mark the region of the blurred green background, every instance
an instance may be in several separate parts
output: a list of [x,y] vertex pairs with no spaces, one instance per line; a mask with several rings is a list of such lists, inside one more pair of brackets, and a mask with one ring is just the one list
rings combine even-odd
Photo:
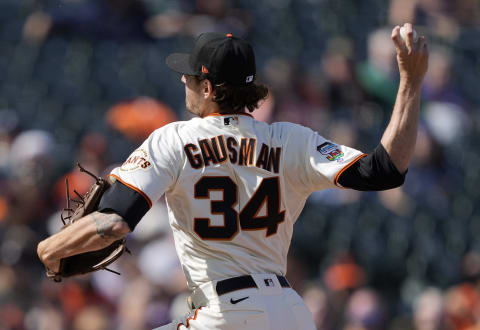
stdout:
[[15,329],[133,330],[149,329],[166,323],[185,312],[186,284],[175,253],[163,200],[155,205],[128,240],[134,255],[122,258],[114,267],[122,276],[102,272],[57,284],[48,281],[36,256],[36,243],[60,229],[59,211],[65,206],[64,178],[82,194],[91,183],[75,169],[77,160],[90,171],[104,175],[128,156],[150,132],[168,122],[190,118],[184,107],[184,88],[179,76],[166,68],[165,59],[170,52],[189,50],[196,35],[208,31],[231,33],[251,41],[256,53],[258,80],[270,86],[270,97],[253,115],[263,121],[290,121],[311,127],[329,139],[369,153],[377,145],[390,116],[399,80],[391,34],[392,27],[411,21],[419,33],[427,37],[430,53],[429,69],[423,86],[421,120],[415,155],[403,187],[390,191],[363,193],[346,190],[331,190],[313,193],[297,223],[291,249],[287,277],[312,311],[318,329],[480,330],[480,209],[478,205],[480,193],[480,113],[480,2],[476,0],[267,0],[263,1],[241,0],[0,0],[0,330]]

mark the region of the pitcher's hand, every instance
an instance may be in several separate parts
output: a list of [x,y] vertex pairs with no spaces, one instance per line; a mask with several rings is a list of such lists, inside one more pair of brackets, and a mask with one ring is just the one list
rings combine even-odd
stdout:
[[58,273],[60,266],[60,260],[54,259],[49,257],[48,252],[47,254],[48,249],[47,247],[52,239],[50,238],[39,243],[37,247],[37,253],[39,258],[43,264],[44,264],[48,271],[50,271],[54,273]]
[[404,26],[407,32],[407,37],[405,41],[400,37],[400,27],[396,26],[392,31],[392,38],[397,54],[397,61],[401,79],[415,88],[419,88],[421,85],[428,67],[428,50],[424,35],[419,37],[416,43],[413,40],[413,25],[409,23],[405,23]]

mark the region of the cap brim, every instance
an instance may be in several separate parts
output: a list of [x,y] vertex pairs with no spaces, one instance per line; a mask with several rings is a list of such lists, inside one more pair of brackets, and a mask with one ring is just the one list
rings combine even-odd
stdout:
[[195,75],[195,74],[194,70],[190,67],[189,58],[190,60],[190,54],[178,53],[173,53],[166,58],[166,63],[169,68],[179,73],[190,75]]

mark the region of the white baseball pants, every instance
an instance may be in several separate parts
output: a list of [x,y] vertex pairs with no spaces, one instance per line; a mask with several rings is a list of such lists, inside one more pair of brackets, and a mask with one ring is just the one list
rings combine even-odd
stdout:
[[268,274],[251,274],[257,287],[238,290],[223,294],[219,296],[215,290],[217,281],[213,281],[202,285],[191,296],[194,307],[188,316],[154,330],[244,330],[315,330],[312,315],[299,295],[292,288],[282,288],[276,275]]

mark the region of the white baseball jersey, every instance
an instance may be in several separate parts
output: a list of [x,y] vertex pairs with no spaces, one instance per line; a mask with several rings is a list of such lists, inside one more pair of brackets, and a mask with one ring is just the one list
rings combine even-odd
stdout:
[[123,165],[113,170],[110,176],[119,180],[144,196],[150,205],[165,194],[177,252],[191,290],[205,282],[248,274],[264,273],[285,274],[287,256],[294,225],[310,193],[314,191],[338,186],[338,176],[351,164],[365,155],[357,150],[330,142],[309,128],[290,123],[279,123],[269,124],[257,121],[247,114],[237,115],[215,115],[172,123],[154,131],[142,145],[132,153]]

